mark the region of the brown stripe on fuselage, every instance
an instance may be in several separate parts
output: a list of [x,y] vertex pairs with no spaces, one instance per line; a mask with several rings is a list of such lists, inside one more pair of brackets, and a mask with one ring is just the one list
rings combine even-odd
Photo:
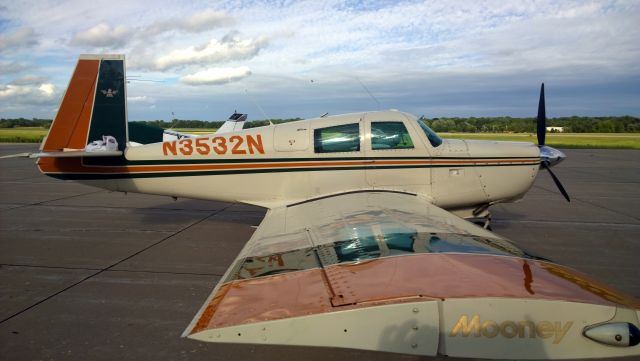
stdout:
[[409,161],[398,160],[352,161],[323,161],[249,163],[233,163],[234,159],[229,159],[230,163],[224,164],[160,165],[98,166],[88,166],[81,163],[79,158],[63,162],[45,162],[39,163],[43,172],[48,173],[102,173],[106,174],[123,173],[163,172],[180,171],[198,171],[217,170],[250,169],[287,168],[352,166],[399,165],[409,165],[454,164],[513,164],[532,165],[539,164],[538,160],[523,159],[517,160],[512,159],[468,160],[431,160]]
[[[461,254],[419,254],[415,255],[383,258],[359,263],[338,265],[251,279],[233,281],[223,285],[217,293],[224,297],[214,297],[191,332],[195,333],[209,328],[217,328],[247,323],[287,318],[398,302],[415,301],[417,297],[427,299],[495,297],[508,298],[554,300],[606,305],[621,305],[633,308],[640,308],[640,300],[623,295],[572,269],[547,262],[529,260],[513,257]],[[343,306],[335,306],[338,298]],[[330,288],[325,279],[332,284]]]
[[91,60],[83,59],[79,60],[54,121],[45,142],[43,149],[45,151],[59,151],[64,148],[83,149],[86,145],[89,124],[95,91],[96,82],[99,65],[99,60]]

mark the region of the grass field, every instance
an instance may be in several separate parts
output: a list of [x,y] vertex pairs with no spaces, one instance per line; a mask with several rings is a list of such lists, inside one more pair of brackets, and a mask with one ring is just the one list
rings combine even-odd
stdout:
[[[39,127],[21,127],[17,128],[0,128],[0,143],[40,143],[49,130]],[[186,128],[182,129],[173,129],[177,131],[192,134],[209,134],[214,133],[216,129],[207,129],[197,128],[195,129]]]
[[22,127],[18,128],[0,128],[0,142],[5,143],[37,143],[41,142],[46,135],[48,131],[47,129],[40,127]]
[[[640,149],[640,133],[548,133],[546,137],[546,142],[548,145],[560,148],[590,148],[613,149]],[[6,128],[0,129],[0,142],[8,143],[12,142],[17,143],[39,143],[47,133],[46,129],[38,127],[22,127],[20,128]],[[483,140],[516,141],[536,142],[536,138],[535,134],[522,133],[439,133],[444,138],[474,139]],[[203,129],[199,128],[193,129],[186,128],[173,130],[193,134],[212,134],[216,129]]]

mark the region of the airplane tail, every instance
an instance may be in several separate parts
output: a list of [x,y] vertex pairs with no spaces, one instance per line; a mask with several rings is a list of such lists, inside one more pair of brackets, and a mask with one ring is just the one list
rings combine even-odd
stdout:
[[247,118],[247,114],[245,114],[234,112],[229,118],[214,134],[220,134],[232,132],[242,130],[245,122]]
[[51,154],[61,154],[65,153],[91,151],[87,146],[93,142],[103,140],[111,144],[111,150],[116,151],[113,139],[117,142],[117,151],[122,152],[126,146],[128,140],[127,125],[125,59],[124,55],[105,55],[81,55],[79,59],[52,125],[47,136],[41,145],[41,152]]

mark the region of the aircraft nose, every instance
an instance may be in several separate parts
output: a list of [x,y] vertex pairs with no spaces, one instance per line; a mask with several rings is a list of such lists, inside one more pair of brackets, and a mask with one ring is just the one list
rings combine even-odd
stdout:
[[559,150],[548,146],[544,145],[540,147],[540,159],[542,163],[544,163],[548,166],[554,166],[562,161],[567,157],[564,153]]

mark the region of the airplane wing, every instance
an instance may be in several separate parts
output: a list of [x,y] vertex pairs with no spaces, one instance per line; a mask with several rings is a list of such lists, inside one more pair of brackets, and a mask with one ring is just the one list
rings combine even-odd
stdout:
[[[632,344],[633,324],[638,325],[640,301],[623,295],[571,269],[528,254],[510,241],[462,219],[414,195],[392,192],[377,191],[347,193],[269,210],[264,220],[227,271],[183,335],[193,339],[212,342],[295,345],[341,347],[411,354],[493,358],[569,358],[638,355],[640,346],[614,347],[609,345]],[[613,324],[630,329],[621,340],[606,330]]]

